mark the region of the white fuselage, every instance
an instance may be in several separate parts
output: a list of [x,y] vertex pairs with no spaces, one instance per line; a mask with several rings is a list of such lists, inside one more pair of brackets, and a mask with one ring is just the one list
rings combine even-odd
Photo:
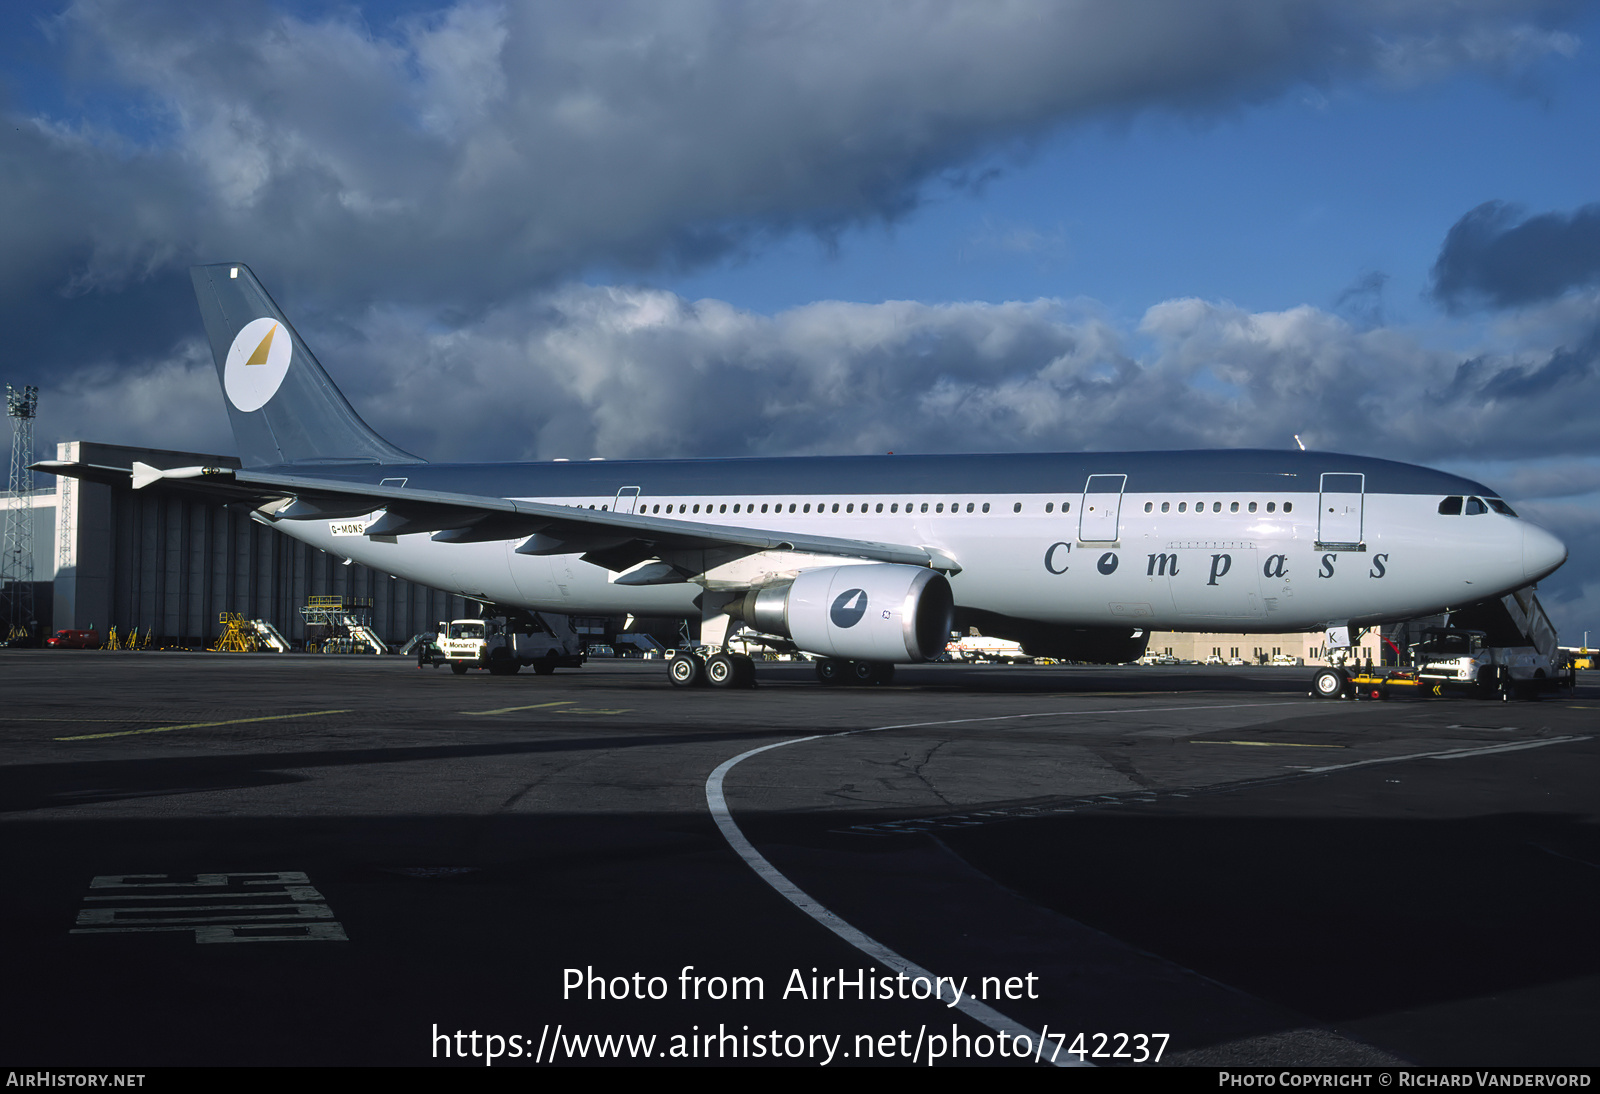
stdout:
[[[1559,565],[1566,552],[1552,536],[1518,518],[1494,512],[1444,516],[1437,495],[1370,493],[1356,496],[1343,513],[1318,493],[1195,491],[1174,493],[844,496],[821,490],[800,496],[702,497],[605,496],[526,499],[578,507],[677,517],[691,521],[938,548],[960,565],[950,581],[957,606],[1045,624],[1270,633],[1317,629],[1336,621],[1365,624],[1416,617],[1496,596],[1527,584]],[[368,538],[360,520],[281,521],[275,526],[322,549],[431,587],[508,606],[577,614],[693,615],[702,584],[618,585],[615,574],[572,555],[518,555],[518,542],[438,543],[425,534]],[[729,586],[759,584],[813,565],[850,561],[767,550],[724,567]],[[712,569],[705,585],[715,588],[720,571]]]

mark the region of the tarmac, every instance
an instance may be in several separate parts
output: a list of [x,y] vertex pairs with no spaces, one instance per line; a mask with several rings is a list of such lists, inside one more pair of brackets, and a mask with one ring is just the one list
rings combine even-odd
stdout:
[[759,664],[755,690],[673,689],[659,661],[598,661],[550,676],[456,676],[395,657],[0,650],[0,850],[8,960],[0,991],[0,1063],[12,1068],[195,1065],[907,1064],[1288,1065],[1302,1064],[1593,1065],[1600,1062],[1600,949],[1593,916],[1600,899],[1600,677],[1534,703],[1453,698],[1326,702],[1307,697],[1310,670],[1297,668],[902,666],[891,686],[822,688],[803,664]]

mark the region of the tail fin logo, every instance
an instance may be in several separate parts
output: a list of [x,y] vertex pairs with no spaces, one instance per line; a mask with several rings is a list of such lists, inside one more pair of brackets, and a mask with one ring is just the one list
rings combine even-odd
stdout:
[[277,319],[266,317],[251,321],[237,334],[229,350],[224,371],[224,386],[228,399],[239,411],[248,412],[258,410],[274,396],[288,370],[292,356],[292,338]]

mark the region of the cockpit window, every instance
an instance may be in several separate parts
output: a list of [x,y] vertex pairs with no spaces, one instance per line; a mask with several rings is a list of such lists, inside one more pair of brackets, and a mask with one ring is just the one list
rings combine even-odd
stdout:
[[1458,496],[1444,498],[1439,505],[1438,512],[1442,515],[1458,515],[1462,513],[1464,499]]
[[1513,509],[1501,499],[1493,498],[1486,499],[1489,506],[1497,513],[1508,516],[1515,517],[1518,516]]
[[1465,515],[1480,515],[1488,511],[1487,507],[1481,499],[1476,497],[1468,497],[1466,500]]

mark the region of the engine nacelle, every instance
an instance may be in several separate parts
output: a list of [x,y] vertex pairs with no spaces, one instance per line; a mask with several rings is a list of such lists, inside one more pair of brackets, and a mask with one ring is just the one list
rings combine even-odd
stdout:
[[860,564],[805,570],[791,583],[753,591],[724,609],[762,633],[788,638],[802,651],[841,659],[898,663],[923,662],[939,655],[948,643],[954,611],[953,595],[946,577],[928,568],[896,564]]

